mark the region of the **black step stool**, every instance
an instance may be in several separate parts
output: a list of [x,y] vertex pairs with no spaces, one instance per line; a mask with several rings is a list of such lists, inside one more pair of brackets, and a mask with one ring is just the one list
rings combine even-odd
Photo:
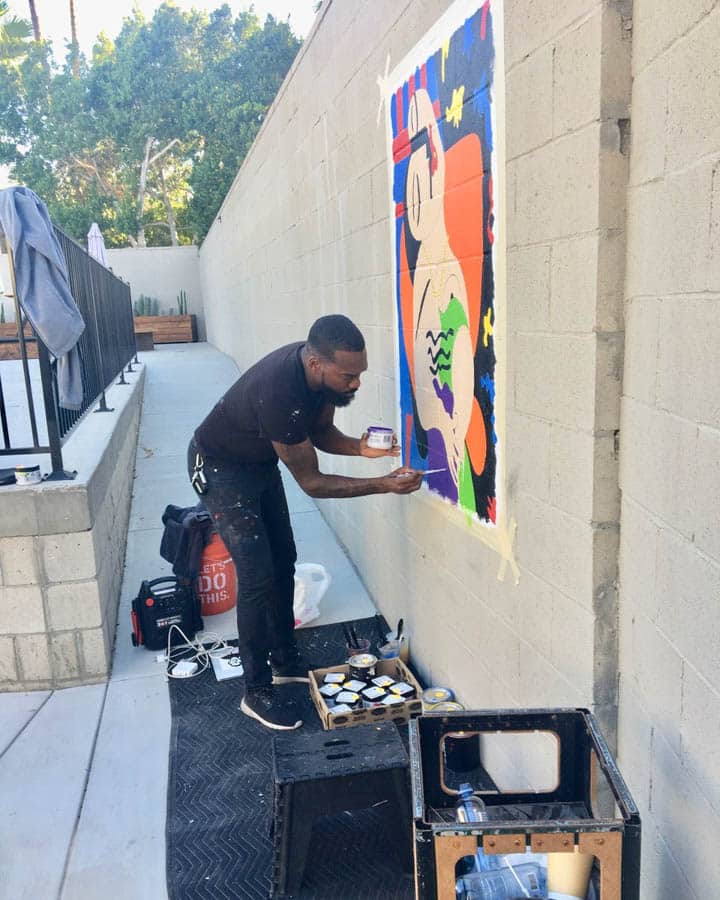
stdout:
[[288,896],[299,891],[303,877],[314,819],[348,810],[363,809],[385,800],[396,804],[397,838],[408,870],[412,870],[412,812],[408,778],[408,757],[396,727],[392,722],[375,725],[355,726],[325,732],[277,735],[273,739],[274,807],[272,897]]

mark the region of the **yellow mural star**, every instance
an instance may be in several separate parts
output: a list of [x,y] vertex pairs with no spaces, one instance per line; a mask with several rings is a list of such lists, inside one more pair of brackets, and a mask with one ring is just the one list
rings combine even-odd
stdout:
[[450,37],[442,44],[441,53],[441,79],[444,84],[445,81],[445,64],[447,59],[449,55],[450,45]]
[[492,308],[489,308],[482,320],[483,324],[483,346],[488,348],[488,337],[494,333],[493,325],[491,324]]
[[458,88],[453,90],[451,106],[446,109],[446,120],[458,127],[462,118],[463,109],[464,85],[462,85]]

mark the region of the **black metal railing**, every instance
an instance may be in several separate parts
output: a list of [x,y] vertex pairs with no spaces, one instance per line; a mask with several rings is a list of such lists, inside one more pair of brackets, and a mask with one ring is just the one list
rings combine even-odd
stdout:
[[[27,323],[17,297],[12,256],[6,241],[14,296],[16,329],[15,336],[0,337],[0,345],[16,345],[22,372],[22,386],[14,384],[15,394],[25,392],[21,401],[32,438],[31,442],[13,440],[12,424],[7,414],[10,401],[17,408],[18,396],[8,398],[4,390],[0,370],[0,428],[3,444],[0,450],[0,456],[50,453],[52,472],[49,478],[57,480],[75,476],[63,471],[62,446],[85,415],[100,400],[96,412],[110,411],[106,405],[105,391],[119,374],[119,384],[125,384],[125,366],[131,373],[133,358],[137,363],[133,315],[129,286],[93,258],[78,244],[56,226],[55,231],[67,263],[70,289],[85,322],[85,329],[78,342],[83,390],[83,401],[80,410],[69,410],[60,406],[56,371],[46,347],[36,335],[27,336]],[[34,390],[33,366],[28,356],[28,344],[36,342],[46,433],[41,437],[36,409],[38,399]]]

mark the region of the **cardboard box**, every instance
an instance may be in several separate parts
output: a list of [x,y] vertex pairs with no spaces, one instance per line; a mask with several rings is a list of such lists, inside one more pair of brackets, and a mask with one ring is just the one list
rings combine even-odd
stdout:
[[422,714],[422,688],[407,666],[399,659],[378,660],[376,668],[376,675],[388,675],[399,681],[406,682],[416,688],[416,698],[393,706],[375,706],[351,711],[350,713],[333,716],[319,690],[325,674],[340,672],[349,674],[348,664],[310,671],[310,693],[325,730],[386,721],[391,721],[397,724],[405,724],[411,717]]

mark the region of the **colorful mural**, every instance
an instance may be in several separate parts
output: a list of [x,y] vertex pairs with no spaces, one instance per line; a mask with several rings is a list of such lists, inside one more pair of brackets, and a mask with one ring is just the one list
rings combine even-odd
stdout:
[[495,211],[493,193],[494,141],[493,79],[495,56],[493,17],[500,3],[487,0],[467,15],[463,13],[429,48],[427,42],[388,78],[394,214],[395,297],[397,308],[400,411],[404,463],[420,469],[438,470],[425,479],[429,489],[492,528],[498,519],[496,483],[498,442],[495,425],[494,269],[493,254]]

